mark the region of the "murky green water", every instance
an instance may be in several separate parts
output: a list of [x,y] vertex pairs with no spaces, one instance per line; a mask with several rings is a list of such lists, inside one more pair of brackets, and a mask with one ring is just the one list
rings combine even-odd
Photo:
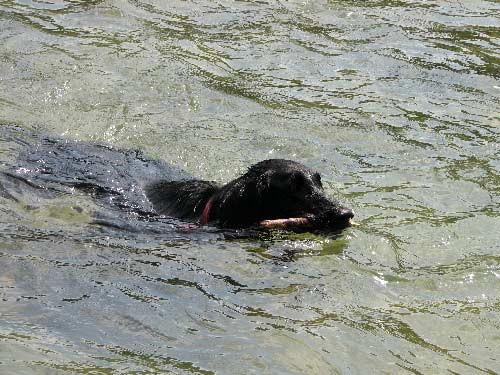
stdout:
[[[199,1],[119,0],[1,1],[0,6],[0,122],[79,140],[105,141],[121,147],[135,147],[154,157],[174,163],[203,178],[228,181],[252,163],[271,157],[293,158],[321,171],[328,191],[353,207],[362,226],[348,229],[339,238],[276,235],[258,239],[224,240],[212,235],[115,231],[91,224],[95,201],[79,192],[46,198],[25,193],[19,202],[0,197],[0,374],[190,374],[366,374],[370,373],[463,374],[500,373],[500,65],[500,4],[495,1]],[[0,140],[0,159],[5,166],[17,158],[10,143]]]

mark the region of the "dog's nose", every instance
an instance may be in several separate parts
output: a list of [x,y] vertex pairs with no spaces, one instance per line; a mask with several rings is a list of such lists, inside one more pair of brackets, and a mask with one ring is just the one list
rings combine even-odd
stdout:
[[350,219],[351,219],[354,217],[354,213],[351,209],[345,208],[344,208],[340,211],[339,216],[339,217],[347,221]]

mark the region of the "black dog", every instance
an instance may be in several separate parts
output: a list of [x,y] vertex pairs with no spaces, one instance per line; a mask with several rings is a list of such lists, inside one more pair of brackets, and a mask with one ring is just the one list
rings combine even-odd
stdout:
[[199,180],[177,168],[157,160],[150,159],[137,150],[121,150],[106,145],[74,141],[38,135],[15,127],[2,127],[0,134],[11,146],[20,149],[16,165],[2,173],[5,185],[10,181],[23,181],[28,186],[40,188],[42,192],[59,191],[69,188],[86,191],[104,206],[115,206],[121,211],[127,211],[150,217],[158,214],[181,219],[228,228],[256,227],[302,229],[341,229],[350,225],[354,213],[337,201],[326,197],[319,174],[296,162],[280,159],[265,160],[253,166],[242,176],[221,187],[212,182]]
[[282,159],[270,159],[255,164],[242,176],[221,187],[212,182],[191,179],[176,181],[161,181],[150,184],[146,187],[146,195],[158,214],[196,221],[203,225],[209,223],[228,228],[248,227],[257,225],[268,228],[282,228],[295,229],[306,228],[341,229],[349,226],[354,215],[352,210],[342,206],[338,201],[326,197],[319,174],[296,162]]

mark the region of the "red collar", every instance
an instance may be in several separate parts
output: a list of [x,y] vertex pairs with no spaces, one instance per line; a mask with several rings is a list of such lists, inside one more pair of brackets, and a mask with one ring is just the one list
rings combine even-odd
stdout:
[[209,219],[210,210],[211,210],[213,203],[214,196],[211,196],[207,202],[200,218],[200,225],[205,225],[208,223]]

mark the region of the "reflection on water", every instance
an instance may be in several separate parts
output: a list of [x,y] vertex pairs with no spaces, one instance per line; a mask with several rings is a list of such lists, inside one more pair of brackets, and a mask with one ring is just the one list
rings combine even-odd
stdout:
[[[348,373],[500,373],[498,355],[500,298],[499,215],[500,206],[498,18],[500,6],[494,2],[336,1],[187,2],[179,1],[5,1],[0,2],[0,122],[78,140],[106,141],[124,148],[138,148],[155,158],[179,165],[199,177],[225,182],[256,161],[275,156],[295,159],[323,172],[326,189],[353,206],[362,225],[337,235],[271,233],[248,238],[180,228],[176,222],[137,222],[137,218],[105,210],[86,194],[69,191],[52,192],[0,181],[0,373],[200,373],[311,374]],[[4,169],[15,164],[22,138],[12,142],[1,137],[0,160]]]

